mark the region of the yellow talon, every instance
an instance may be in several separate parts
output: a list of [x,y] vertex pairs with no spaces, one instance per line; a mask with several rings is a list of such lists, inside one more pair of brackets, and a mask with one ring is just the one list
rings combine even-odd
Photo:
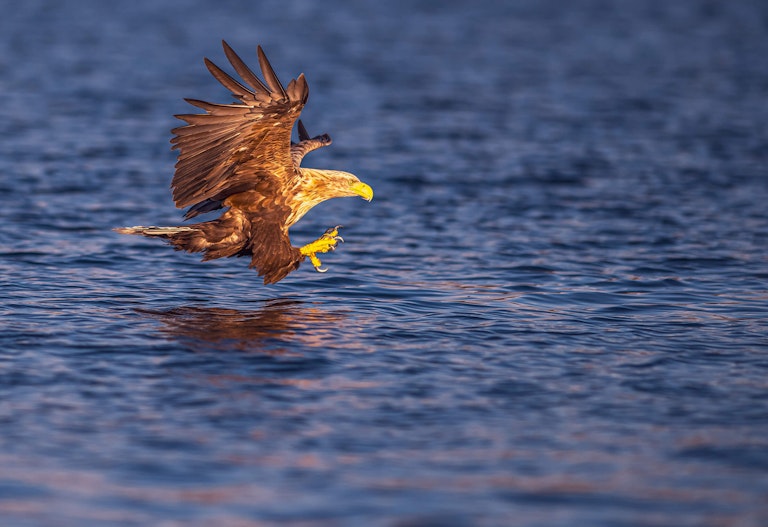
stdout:
[[335,250],[336,246],[339,241],[345,241],[338,234],[338,230],[342,226],[338,226],[327,229],[320,238],[300,248],[300,251],[303,256],[308,256],[312,264],[317,271],[322,273],[328,270],[321,268],[321,262],[316,255],[318,253],[324,253]]

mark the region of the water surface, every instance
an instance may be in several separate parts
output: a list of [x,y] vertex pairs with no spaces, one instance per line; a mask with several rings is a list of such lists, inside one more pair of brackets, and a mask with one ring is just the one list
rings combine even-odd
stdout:
[[[758,2],[394,2],[378,5],[349,2],[133,2],[117,6],[83,0],[65,3],[27,2],[5,12],[0,25],[0,250],[0,523],[13,526],[290,525],[762,526],[768,521],[768,128],[767,9]],[[203,55],[223,64],[222,37],[255,65],[255,45],[261,43],[284,81],[304,71],[312,89],[304,120],[312,133],[330,132],[335,144],[307,157],[305,165],[350,170],[375,187],[375,201],[337,200],[319,206],[291,231],[297,245],[341,222],[347,243],[323,260],[331,271],[320,276],[308,266],[267,288],[242,259],[201,263],[156,241],[114,234],[112,226],[178,223],[168,189],[175,159],[167,140],[186,96],[226,102],[229,95],[204,71]]]

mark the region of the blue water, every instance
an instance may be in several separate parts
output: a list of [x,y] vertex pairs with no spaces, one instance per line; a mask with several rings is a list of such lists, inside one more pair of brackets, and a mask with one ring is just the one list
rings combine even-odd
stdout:
[[[646,1],[385,2],[321,1],[29,2],[5,6],[0,22],[0,524],[6,526],[512,526],[768,526],[768,63],[768,8],[764,2]],[[323,260],[330,272],[317,275],[309,265],[267,288],[242,259],[201,263],[154,240],[116,235],[113,226],[179,223],[168,189],[175,159],[168,142],[174,114],[189,111],[182,96],[227,102],[228,94],[206,73],[202,56],[223,64],[222,37],[255,66],[255,46],[261,43],[284,81],[304,71],[312,92],[303,118],[312,134],[331,133],[334,146],[309,155],[304,164],[353,171],[375,188],[375,200],[339,199],[319,206],[291,231],[296,245],[312,240],[330,226],[343,223],[346,243]]]

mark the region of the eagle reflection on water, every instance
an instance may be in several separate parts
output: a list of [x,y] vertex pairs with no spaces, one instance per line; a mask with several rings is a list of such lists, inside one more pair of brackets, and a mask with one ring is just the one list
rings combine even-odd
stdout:
[[159,331],[174,340],[178,340],[196,350],[214,348],[218,350],[257,351],[268,354],[285,355],[297,347],[325,347],[337,342],[338,329],[346,314],[308,306],[303,302],[285,299],[268,301],[259,309],[249,310],[209,307],[183,306],[161,311],[139,309],[138,313],[163,323]]

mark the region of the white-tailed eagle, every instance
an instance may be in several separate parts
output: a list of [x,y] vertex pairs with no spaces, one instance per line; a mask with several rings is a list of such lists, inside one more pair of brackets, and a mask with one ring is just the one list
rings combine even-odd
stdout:
[[298,121],[298,144],[291,141],[292,130],[308,98],[308,85],[302,73],[284,88],[259,45],[257,51],[264,82],[256,76],[227,43],[223,42],[224,51],[230,63],[244,83],[235,79],[206,58],[205,63],[211,74],[235,96],[237,101],[231,104],[210,103],[194,99],[184,99],[206,113],[176,115],[187,124],[174,129],[173,146],[179,153],[171,186],[176,208],[188,208],[184,218],[192,218],[200,214],[226,208],[218,219],[184,226],[166,227],[128,227],[115,229],[119,233],[164,238],[177,250],[204,253],[203,260],[237,256],[251,256],[250,267],[255,268],[266,284],[277,282],[296,269],[307,256],[317,271],[324,272],[317,254],[333,250],[340,239],[337,227],[330,228],[317,240],[302,247],[292,247],[287,231],[314,206],[335,197],[360,196],[369,201],[373,198],[373,190],[351,173],[300,167],[301,161],[308,152],[332,144],[328,134],[310,137],[302,123]]

